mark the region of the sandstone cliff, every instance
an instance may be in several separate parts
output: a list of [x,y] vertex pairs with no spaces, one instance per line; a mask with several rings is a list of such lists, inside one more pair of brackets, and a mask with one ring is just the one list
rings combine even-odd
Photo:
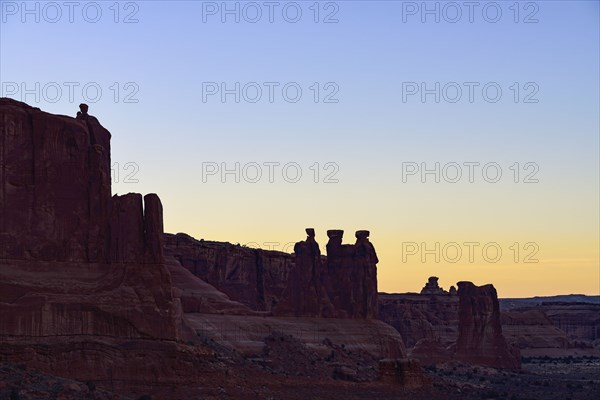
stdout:
[[[456,359],[472,364],[490,366],[500,368],[518,368],[520,364],[520,356],[517,349],[508,344],[502,330],[497,294],[492,284],[478,287],[469,282],[459,282],[458,295],[453,295],[453,290],[447,292],[438,286],[436,277],[431,277],[419,295],[415,293],[397,294],[380,294],[379,306],[381,319],[395,327],[401,334],[411,357],[418,359],[426,366]],[[513,335],[511,329],[511,339],[515,339]],[[514,341],[523,344],[523,340]]]
[[294,247],[294,263],[291,269],[284,289],[274,310],[275,315],[312,316],[335,316],[334,308],[328,293],[326,285],[328,281],[327,261],[322,259],[318,243],[316,242],[314,230],[310,228],[306,229],[307,235],[307,240],[296,243]]
[[510,311],[502,312],[501,317],[503,332],[507,339],[517,344],[520,349],[523,356],[557,356],[562,354],[564,349],[569,349],[573,345],[565,332],[556,327],[543,311],[538,310],[518,311]]
[[544,312],[551,321],[559,328],[564,331],[570,336],[574,338],[592,341],[600,339],[600,303],[568,302],[544,302],[536,308]]
[[[504,310],[499,313],[503,335],[509,344],[517,345],[523,357],[544,357],[595,356],[599,354],[593,343],[598,341],[600,306],[595,303],[596,299],[583,296],[555,296],[560,299],[573,297],[578,300],[588,301],[549,301],[555,298],[507,299],[499,299],[501,311],[504,303]],[[411,357],[419,359],[425,364],[435,364],[450,360],[452,356],[451,348],[458,340],[459,318],[459,297],[452,295],[454,286],[448,293],[438,286],[436,277],[431,277],[419,294],[415,293],[389,294],[379,293],[379,314],[381,319],[396,328],[401,335]]]
[[342,244],[343,231],[335,230],[327,231],[330,239],[327,245],[327,257],[321,255],[312,230],[308,228],[309,235],[306,241],[297,242],[294,254],[248,248],[227,243],[198,240],[184,234],[165,234],[165,254],[174,258],[190,272],[229,296],[232,300],[243,304],[255,311],[269,311],[278,316],[296,316],[346,318],[377,318],[378,309],[376,265],[378,261],[375,250],[368,238],[368,231],[357,231],[356,244]]
[[18,363],[66,377],[112,385],[117,380],[130,383],[145,379],[151,384],[156,368],[162,363],[167,369],[160,379],[181,380],[182,370],[175,358],[192,360],[194,351],[176,344],[182,337],[182,312],[179,298],[174,295],[169,272],[164,264],[162,208],[159,196],[132,194],[111,197],[110,156],[110,134],[94,117],[86,115],[78,119],[46,113],[22,103],[8,99],[0,99],[0,313],[1,361]]
[[327,246],[327,266],[326,279],[324,285],[333,305],[336,314],[341,317],[360,318],[377,318],[378,314],[377,267],[378,259],[373,245],[369,240],[369,231],[356,231],[356,244],[350,245],[342,244],[343,230],[331,230],[327,232],[329,239]]
[[163,265],[162,246],[162,206],[157,196],[132,194],[111,197],[110,164],[110,133],[93,117],[77,119],[49,114],[19,102],[7,99],[0,99],[0,295],[0,309],[4,316],[0,323],[0,334],[16,336],[87,335],[109,335],[113,337],[151,337],[177,339],[180,321],[176,318],[179,302],[172,296],[169,273]]
[[3,126],[0,141],[0,258],[17,260],[101,263],[132,262],[162,263],[162,207],[156,194],[146,196],[143,204],[141,195],[111,196],[110,133],[92,116],[82,119],[53,115],[11,99],[0,99],[0,120]]
[[271,311],[277,303],[287,284],[290,272],[294,265],[294,257],[286,253],[245,247],[228,243],[201,240],[197,240],[186,234],[165,234],[165,254],[177,260],[185,269],[225,294],[235,301],[239,302],[256,311]]
[[518,348],[510,347],[502,333],[502,327],[500,321],[499,305],[496,291],[493,285],[476,286],[470,282],[458,282],[459,306],[459,332],[456,345],[455,357],[460,360],[480,365],[484,365],[501,368],[520,368],[520,356]]
[[381,319],[396,328],[401,334],[407,347],[412,348],[420,339],[434,339],[439,341],[444,348],[456,342],[458,335],[458,320],[459,316],[458,309],[459,304],[458,297],[447,294],[428,295],[405,293],[407,294],[389,294],[379,293],[379,314]]

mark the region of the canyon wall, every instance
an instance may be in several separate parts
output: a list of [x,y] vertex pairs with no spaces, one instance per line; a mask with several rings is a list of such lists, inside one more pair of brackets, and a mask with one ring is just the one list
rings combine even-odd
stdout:
[[414,347],[418,341],[425,338],[438,340],[445,347],[456,342],[458,334],[458,296],[442,295],[421,295],[416,293],[396,294],[389,294],[379,293],[379,315],[383,321],[395,327],[401,334],[408,348]]
[[343,230],[328,230],[327,257],[321,255],[318,245],[314,238],[314,230],[307,228],[307,240],[296,243],[293,254],[250,248],[226,243],[197,240],[185,234],[165,234],[165,254],[174,258],[190,272],[229,296],[233,300],[241,303],[255,311],[269,312],[277,316],[297,316],[343,318],[377,318],[378,310],[376,265],[378,261],[375,250],[368,238],[368,231],[356,231],[356,244],[342,244]]
[[168,257],[172,257],[187,270],[205,282],[211,285],[228,296],[233,300],[237,301],[256,311],[272,311],[277,304],[287,284],[290,272],[294,266],[294,256],[287,253],[257,249],[227,243],[202,240],[197,240],[184,233],[175,234],[165,234],[165,253]]
[[[503,335],[508,343],[519,348],[523,357],[531,357],[599,356],[598,339],[600,332],[600,306],[597,302],[597,297],[577,295],[565,295],[545,298],[500,299],[500,320]],[[401,335],[411,356],[420,359],[426,364],[433,364],[445,361],[452,357],[451,347],[458,341],[459,323],[459,297],[454,286],[447,291],[438,286],[437,277],[430,277],[420,293],[379,294],[379,313],[381,320],[395,327]]]
[[111,197],[110,156],[110,134],[93,116],[77,119],[49,114],[20,102],[0,98],[0,215],[0,306],[5,316],[0,324],[0,335],[40,335],[92,334],[131,337],[153,336],[173,339],[177,337],[178,325],[176,318],[178,303],[172,296],[168,273],[163,264],[163,239],[162,206],[158,196],[133,194]]

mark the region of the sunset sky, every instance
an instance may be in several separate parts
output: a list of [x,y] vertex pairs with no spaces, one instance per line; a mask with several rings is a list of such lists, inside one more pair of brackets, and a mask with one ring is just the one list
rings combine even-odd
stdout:
[[163,201],[166,232],[186,232],[194,237],[291,251],[290,243],[305,239],[305,227],[314,227],[324,253],[327,229],[345,229],[345,243],[353,243],[355,230],[368,229],[379,256],[378,275],[380,292],[419,291],[431,274],[440,277],[440,285],[446,288],[461,280],[494,284],[502,298],[575,293],[600,295],[599,132],[600,7],[598,1],[478,2],[471,9],[459,2],[424,2],[362,1],[235,2],[220,2],[178,1],[78,2],[70,9],[61,3],[0,1],[0,6],[0,96],[14,98],[49,112],[74,116],[81,101],[90,104],[90,110],[112,134],[113,193],[157,192]]

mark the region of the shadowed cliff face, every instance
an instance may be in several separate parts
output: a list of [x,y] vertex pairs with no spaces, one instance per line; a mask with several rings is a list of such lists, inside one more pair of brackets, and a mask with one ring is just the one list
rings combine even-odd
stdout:
[[410,349],[409,354],[427,365],[432,365],[455,359],[471,364],[502,368],[520,368],[520,356],[517,349],[508,345],[502,331],[498,301],[496,291],[492,285],[476,286],[470,282],[458,282],[458,296],[453,286],[448,293],[438,286],[436,277],[431,277],[420,294],[413,293],[380,295],[380,317],[399,331]]
[[498,300],[495,288],[491,285],[477,286],[470,282],[458,282],[459,304],[459,329],[456,347],[456,358],[471,363],[501,368],[520,368],[520,355],[517,348],[510,348],[507,343],[502,333]]
[[415,293],[393,294],[379,293],[379,316],[385,322],[393,326],[400,332],[407,347],[411,348],[422,339],[432,339],[438,341],[443,348],[455,343],[458,335],[458,296],[447,294],[419,294]]
[[377,266],[378,260],[374,246],[369,240],[369,231],[356,231],[356,244],[348,245],[342,245],[343,231],[331,230],[327,232],[329,239],[327,246],[327,280],[325,285],[335,310],[338,314],[345,317],[378,318]]
[[35,336],[70,335],[104,335],[114,337],[146,337],[177,338],[179,328],[176,320],[178,301],[172,297],[169,274],[163,264],[163,239],[162,206],[157,195],[151,194],[143,198],[138,193],[111,197],[110,154],[110,133],[92,116],[80,119],[49,114],[14,100],[0,98],[0,309],[3,315],[0,325],[0,334]]
[[197,240],[186,234],[180,233],[176,235],[165,234],[165,252],[166,256],[175,258],[182,266],[193,274],[233,299],[256,311],[272,311],[278,302],[287,284],[290,272],[294,266],[294,257],[290,254],[274,251],[267,251],[234,245],[229,243]]
[[72,118],[48,114],[22,103],[7,99],[0,99],[2,132],[0,139],[0,238],[0,257],[9,259],[55,261],[105,261],[107,257],[107,217],[109,212],[110,190],[110,134],[91,116],[87,122]]
[[0,118],[2,129],[0,143],[0,259],[104,263],[111,262],[162,262],[162,206],[156,195],[146,195],[144,212],[141,195],[132,194],[111,197],[110,152],[110,133],[92,116],[82,119],[53,115],[11,99],[0,99]]
[[358,231],[355,244],[342,244],[343,231],[328,231],[330,239],[327,245],[328,253],[327,257],[321,255],[312,231],[306,240],[296,243],[293,254],[241,247],[226,243],[196,240],[185,234],[165,234],[165,253],[175,258],[186,269],[226,294],[233,300],[242,303],[256,311],[269,311],[278,316],[295,316],[341,318],[377,318],[377,257],[374,247],[369,241],[367,231]]
[[308,236],[306,240],[298,243],[294,246],[295,263],[279,303],[274,311],[276,315],[316,316],[346,318],[377,318],[377,288],[376,265],[378,261],[373,245],[368,241],[369,231],[358,231],[356,235],[356,243],[352,245],[342,245],[343,230],[328,230],[327,258],[321,256],[318,243],[314,240],[314,229],[307,229]]

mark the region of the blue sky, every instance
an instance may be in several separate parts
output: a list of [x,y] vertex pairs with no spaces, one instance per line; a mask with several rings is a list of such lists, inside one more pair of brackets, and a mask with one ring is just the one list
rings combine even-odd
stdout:
[[[599,5],[598,1],[476,2],[471,24],[465,2],[427,2],[428,9],[440,8],[439,24],[431,13],[422,17],[423,2],[381,1],[324,1],[274,2],[273,23],[269,22],[266,2],[227,2],[227,7],[241,9],[239,24],[228,14],[222,23],[223,2],[179,1],[75,2],[72,23],[63,2],[26,2],[32,13],[23,15],[23,2],[1,1],[0,76],[2,94],[55,113],[74,115],[83,99],[82,86],[101,87],[102,95],[89,108],[112,133],[112,157],[121,179],[113,184],[113,192],[157,192],[164,202],[166,230],[187,232],[197,237],[243,243],[288,242],[303,239],[305,226],[317,227],[317,241],[326,244],[325,229],[344,228],[349,242],[355,230],[369,228],[380,255],[379,287],[387,291],[418,290],[429,274],[437,274],[447,286],[461,279],[494,282],[501,293],[519,295],[579,292],[599,294],[600,276],[598,261],[599,199]],[[402,242],[444,242],[465,241],[539,243],[539,264],[510,263],[507,256],[493,265],[484,261],[460,264],[401,262]],[[421,182],[418,175],[402,183],[402,169],[405,162],[436,164],[474,162],[499,164],[503,173],[501,181],[491,184],[478,175],[474,182]],[[237,161],[242,166],[255,162],[298,163],[303,175],[299,183],[289,183],[279,173],[272,184],[264,177],[256,183],[215,175],[202,180],[203,163],[225,163],[232,169]],[[255,81],[264,91],[256,104],[227,94],[223,103],[218,93],[203,100],[203,86],[213,83],[233,88],[238,81],[241,87]],[[434,89],[436,82],[450,89],[436,104],[433,93],[421,101],[420,93],[409,95],[402,91],[414,83]],[[280,88],[291,83],[303,90],[299,102],[286,102]],[[526,162],[537,164],[539,184],[522,184]],[[486,101],[481,89],[486,85],[503,90],[497,102]],[[323,183],[327,162],[337,164],[336,183]],[[123,183],[126,163],[135,163],[137,183]],[[519,161],[520,182],[515,184],[510,166]],[[274,101],[269,103],[266,82],[275,84]],[[257,5],[263,14],[258,23],[249,22]],[[455,103],[448,101],[457,85],[463,96]],[[476,85],[471,103],[465,81]],[[314,183],[314,162],[319,162],[319,183]],[[65,82],[77,85],[70,100]],[[457,5],[463,17],[450,23]],[[23,86],[37,92],[40,98],[22,92]],[[333,104],[324,102],[325,96],[335,92]],[[298,22],[291,23],[297,9],[303,12]],[[314,101],[315,88],[319,87],[319,102]],[[328,15],[339,22],[324,23]],[[502,14],[493,24],[498,8]]]

